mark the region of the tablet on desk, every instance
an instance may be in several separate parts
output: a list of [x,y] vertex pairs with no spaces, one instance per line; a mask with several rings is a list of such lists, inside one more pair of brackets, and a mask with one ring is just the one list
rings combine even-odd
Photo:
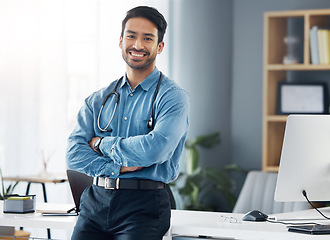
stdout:
[[294,225],[288,226],[288,231],[295,232],[310,234],[316,234],[314,235],[325,234],[330,234],[330,225],[312,224],[308,224],[310,225]]

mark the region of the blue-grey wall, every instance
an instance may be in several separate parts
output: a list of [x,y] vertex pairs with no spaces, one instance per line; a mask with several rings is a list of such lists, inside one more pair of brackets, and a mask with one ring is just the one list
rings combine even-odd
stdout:
[[173,47],[171,53],[173,57],[171,68],[171,76],[177,81],[188,91],[191,100],[190,129],[188,138],[193,138],[199,135],[209,133],[217,130],[221,132],[222,144],[210,151],[203,152],[203,165],[220,167],[224,164],[232,162],[237,163],[246,169],[261,169],[262,143],[262,91],[263,81],[262,77],[263,67],[263,15],[265,11],[272,11],[310,9],[330,8],[330,0],[234,0],[171,0],[172,15]]
[[171,63],[171,73],[173,78],[188,92],[191,101],[190,122],[190,127],[188,139],[192,139],[198,136],[218,131],[221,133],[222,144],[210,150],[202,152],[203,166],[221,166],[230,162],[230,125],[231,103],[232,63],[232,4],[231,0],[175,0],[171,1],[172,15],[171,25],[173,33],[171,55],[173,60]]

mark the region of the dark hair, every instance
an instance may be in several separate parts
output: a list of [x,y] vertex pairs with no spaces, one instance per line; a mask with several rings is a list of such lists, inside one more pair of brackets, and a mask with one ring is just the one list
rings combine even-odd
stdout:
[[139,17],[148,19],[150,21],[156,25],[158,30],[158,43],[162,42],[167,27],[167,23],[163,15],[156,9],[152,7],[144,6],[140,6],[132,9],[128,11],[126,16],[122,22],[122,29],[121,36],[123,36],[124,32],[125,26],[128,20],[132,18],[137,18]]

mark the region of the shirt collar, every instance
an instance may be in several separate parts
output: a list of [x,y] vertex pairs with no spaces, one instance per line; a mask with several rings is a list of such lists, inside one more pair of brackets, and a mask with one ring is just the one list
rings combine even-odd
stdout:
[[[141,82],[138,86],[140,85],[143,90],[148,91],[154,83],[158,81],[159,80],[160,72],[157,68],[156,66],[155,69]],[[119,86],[121,89],[127,82],[127,86],[128,84],[127,75],[125,74],[122,81]]]

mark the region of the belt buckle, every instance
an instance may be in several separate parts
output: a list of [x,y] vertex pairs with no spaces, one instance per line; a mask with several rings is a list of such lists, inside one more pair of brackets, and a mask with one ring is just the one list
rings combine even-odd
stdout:
[[113,190],[115,189],[119,189],[119,186],[120,178],[117,178],[116,181],[115,187],[111,187],[107,185],[109,185],[109,182],[110,178],[109,177],[105,177],[105,183],[104,188],[107,189]]

